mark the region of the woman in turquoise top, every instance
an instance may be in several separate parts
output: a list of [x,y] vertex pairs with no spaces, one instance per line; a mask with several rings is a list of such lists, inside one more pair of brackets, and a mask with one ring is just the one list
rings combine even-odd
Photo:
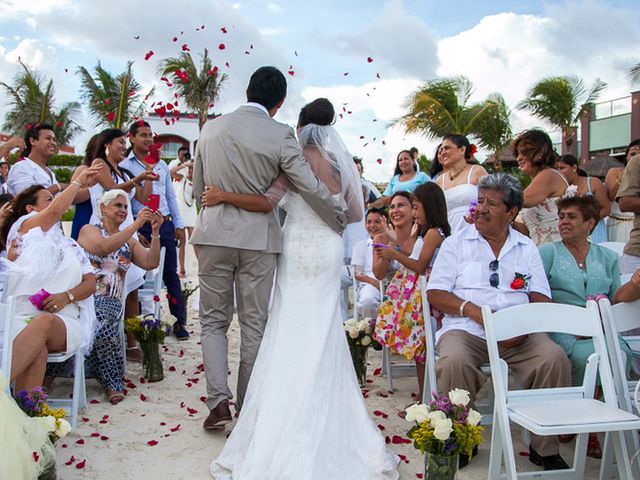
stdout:
[[373,202],[372,207],[379,208],[389,205],[393,194],[399,191],[406,191],[411,193],[420,185],[430,181],[429,176],[423,172],[418,171],[418,165],[413,159],[409,150],[402,150],[398,155],[394,175],[383,193],[383,197]]
[[[561,241],[545,243],[539,249],[552,294],[552,300],[556,302],[584,307],[587,300],[602,294],[612,300],[620,284],[620,275],[618,255],[614,252],[589,241],[588,237],[599,219],[599,206],[592,196],[564,198],[558,201],[558,225]],[[572,385],[582,385],[587,359],[595,351],[592,338],[578,337],[569,334],[552,333],[548,335],[565,350],[572,364]],[[597,458],[601,458],[601,449],[595,434],[590,434],[587,455]],[[631,350],[621,339],[621,346],[627,357],[627,372],[630,368]],[[567,437],[567,442],[573,437]]]

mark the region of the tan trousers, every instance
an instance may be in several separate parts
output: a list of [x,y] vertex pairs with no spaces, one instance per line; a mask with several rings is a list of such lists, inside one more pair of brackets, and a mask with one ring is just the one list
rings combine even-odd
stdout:
[[[439,356],[436,366],[437,383],[441,394],[445,394],[455,388],[461,388],[470,392],[471,400],[474,404],[478,392],[486,381],[486,377],[480,369],[480,366],[489,362],[487,347],[485,340],[461,330],[452,330],[445,333],[438,342],[437,351]],[[514,348],[500,348],[500,356],[515,374],[523,388],[565,387],[571,385],[571,364],[562,348],[543,333],[532,334],[520,345]],[[559,448],[557,436],[541,436],[531,435],[531,446],[542,456],[558,454]]]
[[233,398],[228,386],[228,345],[227,332],[233,317],[235,284],[238,319],[241,329],[240,357],[236,403],[236,409],[240,410],[266,325],[270,295],[273,284],[277,254],[216,246],[198,245],[196,250],[200,288],[200,299],[199,312],[202,331],[201,338],[207,388],[207,405],[211,410],[224,400]]

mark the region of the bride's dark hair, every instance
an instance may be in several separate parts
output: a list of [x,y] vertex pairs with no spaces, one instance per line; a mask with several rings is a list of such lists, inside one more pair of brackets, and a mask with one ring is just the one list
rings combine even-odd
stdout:
[[322,126],[330,125],[333,123],[335,116],[335,111],[333,106],[329,100],[325,98],[318,98],[303,107],[300,112],[298,120],[298,127],[300,128],[310,124],[314,124]]

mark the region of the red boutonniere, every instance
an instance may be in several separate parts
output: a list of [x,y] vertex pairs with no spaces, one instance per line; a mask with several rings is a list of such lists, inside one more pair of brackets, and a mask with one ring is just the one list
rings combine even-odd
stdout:
[[475,144],[471,144],[470,147],[470,154],[472,158],[477,152],[477,146]]
[[525,289],[528,285],[528,281],[530,277],[530,275],[526,275],[521,273],[516,272],[515,275],[514,279],[511,283],[510,285],[511,289],[516,290],[521,290]]

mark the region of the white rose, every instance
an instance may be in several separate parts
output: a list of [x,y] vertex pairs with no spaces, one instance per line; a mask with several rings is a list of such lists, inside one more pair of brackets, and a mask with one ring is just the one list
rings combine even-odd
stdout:
[[406,409],[406,420],[410,422],[416,422],[420,424],[428,420],[429,420],[429,412],[428,407],[424,404],[414,404]]
[[71,430],[71,426],[69,422],[64,419],[58,419],[56,422],[56,427],[54,433],[58,438],[62,438],[66,436],[70,431]]
[[454,405],[458,405],[465,406],[469,403],[470,399],[469,392],[465,390],[457,388],[449,392],[449,397],[451,401]]
[[56,428],[56,421],[55,417],[51,416],[46,416],[44,417],[36,417],[44,429],[48,432],[54,432]]
[[359,333],[360,332],[356,329],[358,328],[350,328],[349,331],[349,336],[354,339],[358,337]]
[[371,338],[369,336],[365,336],[361,341],[362,346],[368,346],[371,342]]
[[469,409],[469,411],[467,419],[467,424],[473,426],[477,426],[480,422],[482,417],[479,412],[473,409]]
[[372,333],[372,329],[367,323],[367,325],[364,330],[365,333],[369,335],[370,334]]
[[364,321],[360,321],[357,326],[360,331],[365,331],[365,330],[368,326],[368,322]]
[[446,441],[449,437],[453,430],[452,424],[452,420],[448,418],[443,419],[435,421],[434,424],[434,436],[438,439],[442,441]]
[[446,414],[443,412],[439,410],[434,410],[436,411],[431,411],[427,413],[427,416],[432,424],[433,424],[438,421],[446,419]]

